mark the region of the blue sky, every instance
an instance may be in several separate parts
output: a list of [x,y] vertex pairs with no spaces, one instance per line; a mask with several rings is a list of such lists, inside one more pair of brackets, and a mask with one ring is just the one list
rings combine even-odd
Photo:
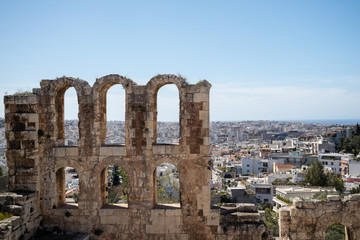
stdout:
[[[265,119],[269,120],[310,119],[360,119],[360,1],[206,1],[7,1],[0,1],[0,96],[38,87],[41,79],[54,79],[63,75],[77,77],[86,80],[92,85],[97,77],[115,73],[129,77],[139,84],[145,84],[152,76],[165,73],[182,74],[191,84],[206,78],[213,86],[211,92],[211,120],[252,120]],[[165,121],[178,120],[175,88],[168,87],[160,92],[159,119]],[[109,120],[124,118],[117,111],[122,105],[118,103],[123,101],[121,87],[109,93],[109,112]],[[72,104],[67,104],[66,118],[76,118],[76,107]],[[70,90],[66,95],[69,102],[76,99]],[[3,104],[0,104],[0,117],[4,116]]]

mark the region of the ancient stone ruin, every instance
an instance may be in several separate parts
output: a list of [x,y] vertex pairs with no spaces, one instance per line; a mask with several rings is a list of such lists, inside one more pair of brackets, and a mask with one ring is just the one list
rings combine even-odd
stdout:
[[353,240],[360,239],[360,214],[359,210],[360,198],[360,194],[346,196],[342,201],[338,196],[329,196],[327,201],[314,200],[310,201],[303,201],[299,199],[295,201],[292,206],[280,208],[279,218],[280,236],[284,239],[299,239],[304,240],[321,239],[325,239],[325,231],[327,227],[335,223],[342,224],[345,228],[346,240]]
[[[1,237],[5,239],[30,238],[39,227],[59,228],[65,231],[88,233],[96,239],[260,239],[265,229],[262,215],[250,206],[231,206],[221,209],[213,209],[210,205],[210,182],[211,174],[209,120],[209,91],[211,86],[206,80],[195,84],[189,84],[182,77],[173,75],[159,75],[153,78],[145,85],[138,85],[130,79],[117,75],[109,75],[98,79],[92,87],[86,82],[79,79],[64,77],[53,80],[42,80],[39,88],[35,88],[30,95],[13,95],[4,97],[7,147],[7,159],[9,170],[9,189],[16,193],[1,194],[0,199],[1,208],[18,210],[13,216],[0,226]],[[157,91],[166,84],[175,84],[178,90],[180,103],[179,110],[180,137],[177,145],[157,144]],[[125,90],[125,145],[106,145],[106,97],[108,89],[116,84],[121,84]],[[173,164],[179,170],[180,192],[180,205],[176,208],[159,207],[156,201],[156,167],[163,163]],[[74,87],[77,93],[79,115],[79,137],[78,146],[65,146],[64,133],[64,94],[69,87]],[[128,206],[107,205],[107,174],[106,170],[108,165],[117,165],[126,171],[128,179]],[[80,193],[77,205],[68,205],[65,200],[65,170],[67,166],[75,168],[79,177]]]

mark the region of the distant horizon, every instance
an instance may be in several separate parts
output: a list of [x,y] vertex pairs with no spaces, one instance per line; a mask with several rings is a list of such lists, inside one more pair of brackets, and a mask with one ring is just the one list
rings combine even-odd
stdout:
[[[210,122],[237,122],[256,121],[260,121],[281,122],[291,122],[298,123],[296,122],[304,123],[325,124],[332,124],[337,125],[335,124],[346,125],[355,125],[358,123],[360,123],[360,119],[312,119],[292,120],[269,120],[261,119],[257,120],[251,119],[247,119],[249,120],[210,120]],[[124,120],[109,120],[106,122],[124,122]],[[65,121],[78,121],[78,119],[65,119]],[[177,122],[179,121],[157,121],[160,122],[167,122],[172,123]],[[4,119],[1,116],[0,119]]]

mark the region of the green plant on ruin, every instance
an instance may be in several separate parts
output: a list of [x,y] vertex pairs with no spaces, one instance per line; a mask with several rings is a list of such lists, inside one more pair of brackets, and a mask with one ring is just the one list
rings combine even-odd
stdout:
[[207,85],[206,80],[201,80],[197,82],[196,85],[200,85],[206,87]]
[[265,211],[265,225],[269,230],[270,234],[274,237],[278,237],[279,235],[279,227],[278,220],[279,222],[279,217],[278,213],[274,212],[269,208],[266,208]]
[[188,79],[184,77],[180,74],[176,75],[181,79],[183,80],[187,80]]
[[12,95],[19,96],[24,96],[30,95],[34,94],[30,91],[25,91],[21,89],[17,89],[19,90]]
[[0,221],[11,217],[14,215],[12,213],[4,212],[0,212]]

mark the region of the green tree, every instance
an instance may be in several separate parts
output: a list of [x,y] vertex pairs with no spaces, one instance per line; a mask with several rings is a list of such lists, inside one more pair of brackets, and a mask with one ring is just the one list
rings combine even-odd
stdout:
[[115,186],[113,186],[109,188],[108,193],[108,203],[111,204],[116,203],[120,200],[120,196],[121,197],[119,192],[116,188],[118,187]]
[[343,178],[342,180],[340,176],[341,175],[335,174],[332,172],[328,172],[326,176],[327,178],[327,186],[330,186],[335,187],[336,191],[337,191],[342,194],[344,191],[345,190]]
[[113,169],[113,174],[112,172],[113,176],[111,177],[113,177],[113,181],[112,185],[116,186],[120,185],[120,168],[118,166],[114,166]]
[[360,193],[360,186],[356,188],[352,188],[350,191],[350,194],[356,194]]
[[278,237],[279,235],[279,227],[278,223],[279,217],[278,213],[274,212],[269,208],[266,208],[265,211],[265,225],[269,230],[272,236],[274,237]]
[[112,177],[112,183],[108,190],[108,203],[116,203],[121,199],[125,202],[127,202],[128,185],[126,172],[121,168],[118,166],[114,166],[111,173]]
[[330,186],[335,187],[335,188],[339,193],[343,193],[345,189],[344,186],[344,181],[339,177],[341,176],[332,172],[324,173],[324,168],[321,162],[317,160],[313,162],[310,166],[305,172],[304,177],[305,181],[304,182],[312,186]]
[[354,135],[356,136],[360,136],[360,125],[357,123],[355,127],[355,130]]
[[345,240],[345,228],[342,224],[336,223],[332,225],[331,225],[326,229],[325,234],[325,239],[328,240]]
[[157,177],[157,202],[160,203],[178,203],[179,201],[179,197],[178,199],[179,193],[179,185],[177,181],[175,181],[175,179],[174,174],[168,171],[166,174]]
[[309,168],[307,168],[304,175],[305,183],[307,183],[312,186],[326,186],[327,184],[327,178],[325,173],[324,172],[324,168],[321,162],[317,160],[311,164]]

